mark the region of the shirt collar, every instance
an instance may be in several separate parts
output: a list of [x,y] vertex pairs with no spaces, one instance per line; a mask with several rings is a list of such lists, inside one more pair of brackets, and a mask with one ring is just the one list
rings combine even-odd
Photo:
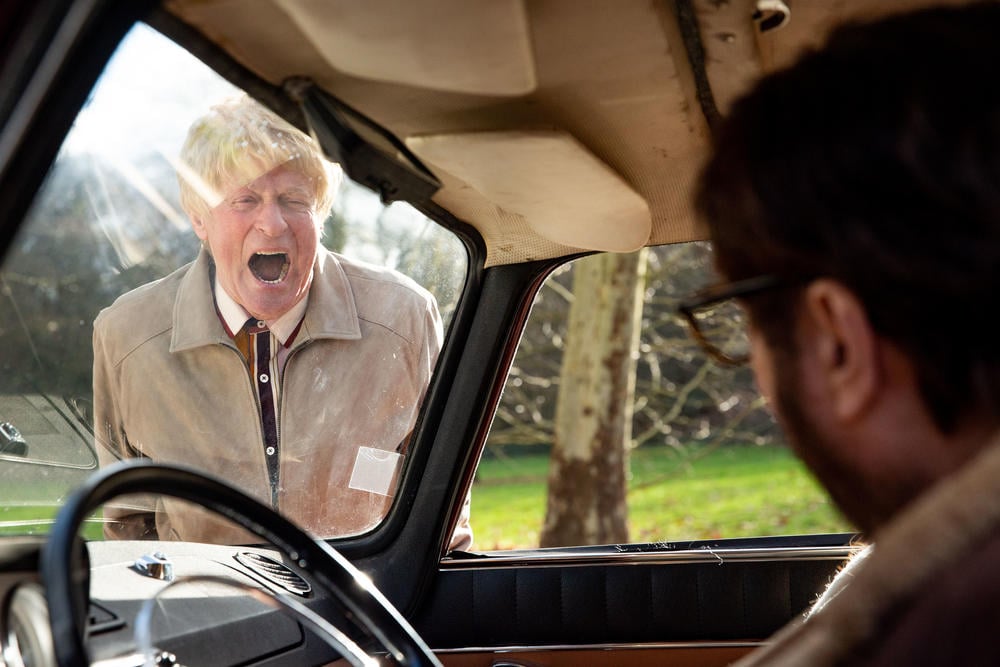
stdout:
[[[353,340],[362,339],[359,316],[352,286],[345,267],[353,264],[327,250],[321,248],[314,269],[313,280],[308,293],[308,306],[304,305],[305,313],[297,332],[292,340],[285,339],[284,346],[304,344],[316,339]],[[173,329],[170,352],[177,353],[212,344],[224,344],[231,339],[215,298],[215,279],[211,256],[202,248],[193,264],[185,268],[177,289],[172,314]],[[241,327],[249,316],[245,315]]]
[[[231,337],[241,330],[251,315],[224,290],[216,277],[213,287],[216,305],[220,318]],[[287,346],[299,327],[307,308],[308,294],[284,314],[275,320],[265,322],[268,328],[282,344]]]

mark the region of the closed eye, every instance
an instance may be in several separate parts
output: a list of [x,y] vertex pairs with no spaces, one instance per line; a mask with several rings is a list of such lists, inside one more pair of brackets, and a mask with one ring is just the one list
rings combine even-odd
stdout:
[[307,200],[296,198],[283,198],[282,201],[283,205],[297,211],[307,211],[311,210],[312,206],[311,202]]
[[240,208],[244,208],[255,205],[257,201],[255,197],[248,195],[244,195],[233,198],[231,201],[231,205]]

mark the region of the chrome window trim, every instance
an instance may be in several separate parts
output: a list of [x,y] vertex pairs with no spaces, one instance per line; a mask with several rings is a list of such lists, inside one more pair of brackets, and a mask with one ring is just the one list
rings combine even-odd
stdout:
[[432,649],[435,654],[442,655],[449,654],[454,655],[472,653],[493,653],[498,654],[530,652],[586,651],[664,650],[740,648],[758,648],[766,643],[758,641],[701,641],[699,642],[663,642],[624,644],[626,643],[611,643],[576,645],[567,644],[563,645],[519,646],[471,647]]
[[515,567],[555,567],[604,565],[619,566],[642,564],[692,564],[738,562],[763,562],[781,560],[813,561],[820,560],[845,560],[859,550],[860,546],[828,546],[824,547],[798,547],[719,549],[702,549],[632,553],[615,552],[611,547],[607,552],[575,554],[568,550],[551,553],[535,552],[485,552],[480,556],[443,559],[440,564],[441,570],[476,570]]

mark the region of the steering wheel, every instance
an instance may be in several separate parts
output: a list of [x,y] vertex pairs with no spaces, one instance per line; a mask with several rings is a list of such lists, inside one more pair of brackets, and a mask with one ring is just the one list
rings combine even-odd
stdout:
[[441,667],[438,660],[405,619],[359,570],[324,541],[313,539],[293,523],[265,505],[224,482],[187,467],[154,463],[146,460],[128,460],[100,470],[72,494],[59,512],[41,556],[41,574],[44,582],[57,663],[61,667],[90,667],[84,640],[88,601],[82,582],[73,580],[83,569],[78,533],[84,519],[106,502],[120,495],[136,493],[156,493],[196,503],[229,519],[268,542],[301,568],[309,571],[317,585],[332,595],[352,613],[361,626],[378,639],[396,664],[406,667]]

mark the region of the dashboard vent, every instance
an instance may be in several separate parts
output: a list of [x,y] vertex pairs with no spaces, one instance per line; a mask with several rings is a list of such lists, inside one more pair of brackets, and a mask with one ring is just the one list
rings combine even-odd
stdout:
[[308,596],[311,591],[311,585],[281,562],[262,554],[251,552],[240,552],[234,557],[237,561],[259,576],[291,593],[302,596]]

